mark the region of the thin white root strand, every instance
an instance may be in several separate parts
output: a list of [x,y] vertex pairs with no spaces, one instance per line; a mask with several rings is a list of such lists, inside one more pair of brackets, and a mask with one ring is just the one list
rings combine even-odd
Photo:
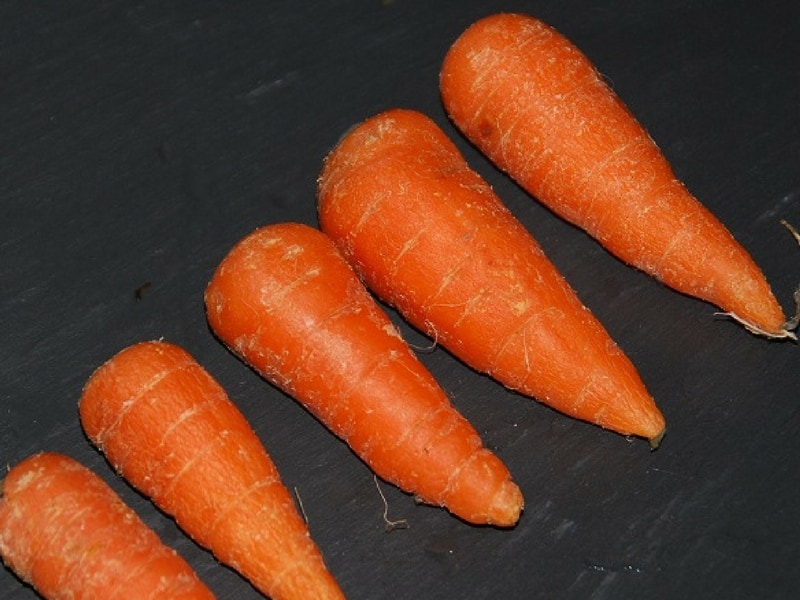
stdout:
[[795,315],[784,324],[784,330],[791,331],[797,329],[798,325],[800,325],[800,286],[798,286],[793,295],[793,297],[795,304]]
[[434,340],[430,345],[426,346],[420,346],[409,342],[408,345],[414,350],[421,353],[431,353],[436,350],[438,344]]
[[438,346],[438,333],[435,328],[432,324],[428,324],[427,331],[428,329],[428,334],[432,339],[432,343],[427,346],[421,346],[409,343],[409,347],[410,346],[416,351],[424,353],[428,353],[432,352],[436,350]]
[[754,334],[762,336],[771,339],[788,339],[797,341],[797,335],[791,330],[797,327],[786,327],[790,324],[789,322],[781,328],[780,332],[775,332],[767,331],[740,317],[734,313],[728,312],[718,312],[714,315],[728,317],[742,325],[745,329]]
[[[795,304],[795,315],[784,324],[784,330],[791,331],[797,329],[798,325],[800,325],[800,284],[795,291],[793,297]],[[800,232],[787,221],[781,218],[780,222],[790,233],[798,244],[800,247]]]
[[394,520],[390,520],[388,517],[388,503],[382,490],[379,484],[377,476],[373,475],[373,479],[384,507],[382,516],[385,524],[385,529],[387,533],[397,529],[405,529],[409,527],[408,523],[406,519]]
[[800,232],[790,224],[785,219],[781,219],[780,222],[792,235],[800,246]]
[[303,505],[302,499],[300,496],[298,488],[295,486],[293,489],[297,502],[300,512],[305,523],[308,525],[308,518]]

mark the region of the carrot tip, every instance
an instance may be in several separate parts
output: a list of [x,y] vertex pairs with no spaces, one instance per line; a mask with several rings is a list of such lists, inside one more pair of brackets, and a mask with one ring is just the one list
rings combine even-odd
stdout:
[[656,450],[659,446],[666,433],[666,427],[659,432],[656,436],[649,438],[649,442],[651,451]]
[[492,507],[488,524],[501,528],[513,528],[518,522],[524,509],[524,502],[522,492],[518,486],[511,481],[506,481],[499,490]]

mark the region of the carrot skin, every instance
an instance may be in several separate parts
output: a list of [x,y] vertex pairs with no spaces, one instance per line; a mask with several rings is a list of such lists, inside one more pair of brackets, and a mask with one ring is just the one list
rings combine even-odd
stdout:
[[343,441],[379,476],[430,504],[442,506],[469,523],[514,526],[522,509],[522,494],[499,457],[484,448],[477,432],[452,406],[446,394],[419,361],[328,238],[318,230],[298,223],[281,223],[260,228],[238,242],[219,265],[205,292],[208,323],[222,342],[270,382],[296,399]]
[[182,348],[163,341],[141,342],[124,349],[95,371],[84,388],[79,407],[82,424],[89,438],[106,456],[111,464],[133,485],[170,516],[200,545],[210,550],[223,563],[237,570],[264,594],[276,600],[340,599],[345,597],[328,570],[276,468],[253,429],[216,380]]
[[711,302],[752,331],[770,337],[795,337],[787,328],[784,314],[759,267],[719,220],[693,196],[677,178],[659,148],[598,73],[590,61],[574,45],[549,26],[524,14],[498,14],[483,18],[467,29],[452,45],[443,62],[440,77],[441,96],[449,117],[476,147],[531,194],[557,214],[588,232],[613,254],[678,291]]
[[173,550],[164,545],[158,537],[119,497],[100,477],[73,459],[57,453],[43,452],[27,458],[11,469],[4,480],[0,505],[0,553],[8,566],[45,598],[74,600],[100,598],[111,600],[130,598],[174,600],[212,600],[214,595],[198,578],[189,565]]
[[488,374],[510,388],[536,398],[562,412],[626,435],[642,436],[657,444],[664,432],[665,422],[635,369],[595,317],[583,305],[535,241],[478,174],[471,170],[452,142],[428,117],[417,112],[397,109],[382,113],[353,128],[326,158],[318,184],[319,223],[370,288],[386,302],[396,307],[407,320],[475,369]]

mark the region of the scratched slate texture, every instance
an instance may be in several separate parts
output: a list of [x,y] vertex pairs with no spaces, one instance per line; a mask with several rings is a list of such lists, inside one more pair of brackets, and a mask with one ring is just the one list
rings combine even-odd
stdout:
[[[424,2],[420,0],[343,0],[328,2],[7,0],[0,5],[0,459],[10,465],[39,450],[64,451],[99,473],[171,545],[185,556],[220,598],[260,598],[249,584],[187,538],[170,520],[118,477],[82,434],[75,409],[82,386],[95,367],[129,343],[162,337],[185,347],[220,381],[254,426],[288,484],[302,501],[311,532],[349,599],[578,598],[582,599],[795,598],[800,591],[799,366],[798,344],[767,342],[714,315],[714,307],[675,293],[619,263],[581,232],[554,217],[487,163],[448,123],[437,93],[438,67],[449,44],[475,19],[495,11],[521,11],[539,16],[564,32],[589,55],[664,150],[681,179],[719,216],[762,266],[787,311],[800,274],[800,250],[778,220],[800,221],[800,5],[791,1],[706,3],[612,0]],[[289,219],[315,225],[314,185],[323,157],[350,125],[394,105],[423,110],[442,126],[535,237],[638,367],[670,426],[660,450],[571,420],[478,375],[439,348],[419,356],[510,469],[527,497],[520,525],[508,531],[470,526],[373,478],[364,464],[297,404],[258,378],[214,340],[205,322],[201,294],[216,265],[237,240],[260,225]],[[8,570],[0,569],[0,598],[23,600],[37,597]],[[411,343],[423,348],[430,343],[389,311]],[[409,527],[387,532],[381,491],[391,520],[405,519]]]

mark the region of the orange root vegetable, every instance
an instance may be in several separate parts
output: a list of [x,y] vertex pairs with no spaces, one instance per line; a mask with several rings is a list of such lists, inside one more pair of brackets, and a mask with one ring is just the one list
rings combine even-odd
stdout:
[[536,398],[562,412],[626,435],[642,436],[657,445],[666,428],[664,420],[633,366],[598,321],[583,305],[522,224],[515,219],[483,179],[470,169],[453,143],[428,117],[414,111],[392,110],[373,117],[350,131],[327,157],[319,180],[318,201],[320,224],[373,292],[396,308],[413,324],[475,369],[488,374],[510,388]]
[[440,81],[442,101],[452,121],[486,156],[556,214],[587,231],[614,255],[679,291],[714,304],[752,332],[774,338],[796,338],[760,269],[722,223],[694,198],[677,178],[659,148],[600,76],[586,56],[555,30],[528,15],[498,14],[484,18],[468,28],[450,48],[442,66]]
[[101,598],[111,600],[126,598],[145,598],[153,600],[212,600],[215,596],[198,578],[190,566],[173,550],[164,545],[155,532],[144,523],[100,477],[73,459],[57,453],[43,452],[27,458],[10,470],[4,480],[0,500],[0,552],[5,563],[24,581],[30,584],[44,597],[52,600]]
[[121,351],[93,373],[83,391],[79,407],[82,424],[89,438],[128,481],[176,521],[200,545],[212,551],[220,561],[238,571],[259,590],[275,600],[338,599],[345,598],[326,566],[274,465],[254,431],[217,382],[184,349],[164,341],[140,342]]
[[270,382],[296,399],[343,441],[379,476],[431,505],[442,506],[469,523],[511,526],[519,520],[523,497],[502,461],[483,445],[477,432],[454,408],[446,394],[420,362],[329,239],[319,230],[295,222],[265,226],[242,239],[222,261],[206,289],[207,318],[220,340]]

